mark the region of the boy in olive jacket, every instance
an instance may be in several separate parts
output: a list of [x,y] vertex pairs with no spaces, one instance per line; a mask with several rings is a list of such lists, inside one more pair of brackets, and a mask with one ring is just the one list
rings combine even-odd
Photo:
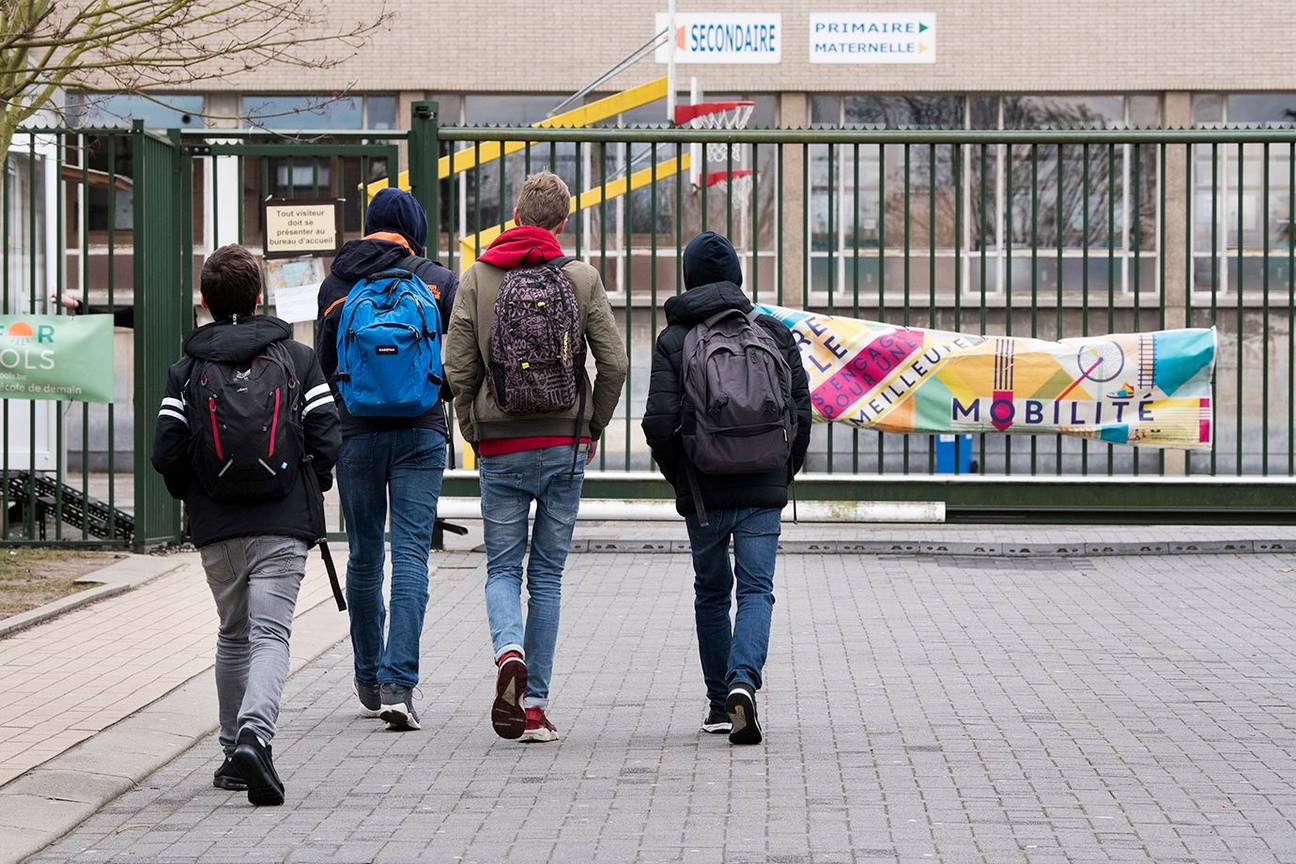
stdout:
[[[614,413],[629,364],[602,281],[593,266],[565,257],[555,235],[563,230],[569,212],[570,192],[558,175],[544,172],[527,177],[514,212],[516,227],[502,233],[461,278],[447,334],[445,367],[461,432],[477,451],[487,560],[486,603],[497,668],[496,698],[492,710],[492,726],[502,738],[529,741],[557,741],[557,730],[545,714],[558,629],[561,579],[578,511],[585,465],[594,458],[598,441]],[[552,263],[569,284],[575,300],[573,327],[579,328],[578,357],[586,343],[597,368],[592,386],[580,365],[574,369],[578,396],[568,408],[529,414],[503,410],[489,364],[492,328],[500,288],[510,270]],[[524,555],[529,540],[531,551],[526,570],[529,602],[524,626],[520,600]],[[537,504],[535,526],[527,537],[531,501]]]

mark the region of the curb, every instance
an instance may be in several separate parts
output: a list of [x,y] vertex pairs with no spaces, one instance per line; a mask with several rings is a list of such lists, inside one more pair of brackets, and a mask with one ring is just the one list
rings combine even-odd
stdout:
[[[218,712],[214,678],[209,666],[158,700],[24,774],[0,788],[0,864],[15,864],[41,851],[154,772],[204,739],[216,729]],[[294,620],[290,676],[346,638],[348,631],[327,597]]]
[[[1162,542],[985,543],[967,542],[792,540],[779,542],[778,551],[792,554],[840,554],[934,556],[938,555],[1019,558],[1094,557],[1151,555],[1268,554],[1296,552],[1296,540],[1242,540]],[[677,539],[579,539],[572,542],[570,552],[603,554],[624,553],[689,553],[689,541]],[[484,547],[476,547],[473,552],[484,552]]]
[[78,592],[4,619],[0,621],[0,639],[91,603],[124,593],[177,569],[183,563],[169,556],[131,555],[112,564],[79,577],[73,583],[103,583],[96,587]]

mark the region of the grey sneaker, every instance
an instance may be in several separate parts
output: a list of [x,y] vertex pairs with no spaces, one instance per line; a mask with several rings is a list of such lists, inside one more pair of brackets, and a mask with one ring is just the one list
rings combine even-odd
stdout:
[[419,718],[413,704],[414,698],[414,689],[398,684],[385,683],[380,686],[381,711],[380,716],[390,731],[408,731],[421,729]]
[[354,681],[354,688],[362,708],[362,716],[373,718],[379,717],[382,708],[380,684],[368,685],[362,684],[358,681]]

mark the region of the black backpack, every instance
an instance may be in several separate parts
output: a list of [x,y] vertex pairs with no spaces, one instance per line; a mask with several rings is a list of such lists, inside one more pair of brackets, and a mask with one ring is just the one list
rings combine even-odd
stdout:
[[683,436],[687,472],[700,523],[708,524],[696,471],[716,475],[755,473],[788,467],[796,430],[791,371],[774,337],[757,320],[760,313],[733,308],[720,311],[694,326],[685,337],[681,367],[683,391],[693,415],[692,433]]
[[234,364],[195,358],[185,389],[186,412],[191,436],[191,465],[204,491],[215,501],[231,502],[284,497],[292,491],[304,456],[304,433],[300,420],[301,383],[295,375],[293,362],[282,340],[268,344],[257,356]]

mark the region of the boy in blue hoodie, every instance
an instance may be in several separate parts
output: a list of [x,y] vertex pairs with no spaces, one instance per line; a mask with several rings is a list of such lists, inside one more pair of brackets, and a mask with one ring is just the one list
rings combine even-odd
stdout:
[[[390,729],[402,731],[421,728],[412,698],[419,679],[419,647],[429,589],[428,559],[447,452],[448,433],[441,404],[419,417],[354,417],[338,398],[342,443],[337,465],[337,479],[348,539],[347,592],[355,670],[355,689],[365,715],[382,718]],[[424,257],[429,225],[422,207],[410,193],[391,187],[379,190],[365,213],[366,237],[344,244],[320,290],[316,340],[321,366],[336,396],[338,322],[348,293],[359,280],[384,270],[405,269],[421,278],[437,301],[443,326],[449,321],[458,280],[443,265]],[[389,614],[383,598],[384,538],[390,500],[392,565],[389,629],[384,643],[384,620]]]

